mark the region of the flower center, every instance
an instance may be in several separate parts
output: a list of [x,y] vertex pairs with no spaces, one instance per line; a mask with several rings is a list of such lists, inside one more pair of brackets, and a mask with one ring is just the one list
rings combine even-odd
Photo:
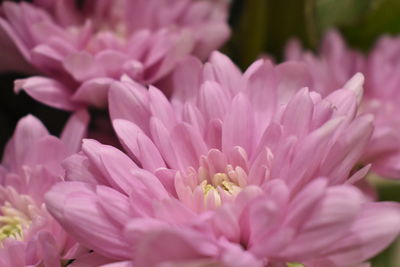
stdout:
[[300,263],[287,263],[287,265],[286,263],[287,267],[304,267],[304,265]]
[[18,240],[23,240],[23,229],[30,224],[30,220],[23,213],[12,207],[10,203],[6,202],[0,209],[0,242],[6,238],[12,238]]
[[236,195],[242,189],[229,179],[229,176],[225,173],[215,173],[212,177],[211,182],[212,180],[211,184],[207,182],[209,181],[207,180],[203,180],[200,184],[203,190],[204,195],[206,196],[211,190],[215,190],[219,189],[219,188],[232,195]]
[[[232,202],[241,191],[247,184],[247,167],[245,163],[239,165],[230,163],[225,155],[221,151],[212,149],[207,156],[203,156],[200,160],[200,165],[197,170],[190,166],[185,173],[179,172],[175,179],[175,186],[179,199],[187,205],[198,212],[215,209],[226,202]],[[244,154],[243,159],[237,162],[247,162]]]

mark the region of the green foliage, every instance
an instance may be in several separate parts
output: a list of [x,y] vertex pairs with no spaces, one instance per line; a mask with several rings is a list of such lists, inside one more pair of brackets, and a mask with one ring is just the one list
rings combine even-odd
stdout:
[[265,51],[267,51],[269,55],[273,55],[276,59],[281,59],[281,52],[288,38],[296,36],[303,40],[307,40],[307,31],[305,21],[304,5],[306,0],[282,0],[278,1],[266,0],[235,0],[233,4],[231,23],[234,30],[232,38],[225,50],[233,59],[237,64],[243,68],[247,66]]
[[232,38],[225,50],[242,68],[246,67],[260,55],[264,53],[271,55],[278,60],[282,60],[282,53],[288,39],[295,37],[301,40],[305,48],[316,49],[326,30],[332,28],[339,28],[352,46],[365,50],[369,49],[380,35],[387,33],[395,34],[400,32],[400,0],[278,0],[234,0],[233,5],[231,23],[234,30]]
[[371,0],[316,0],[314,4],[315,11],[316,21],[317,26],[320,33],[330,28],[340,26],[347,25],[351,25],[358,22],[369,6]]
[[369,0],[370,2],[368,7],[359,20],[355,23],[342,28],[345,35],[348,40],[352,45],[366,50],[371,47],[379,36],[383,34],[396,34],[400,33],[400,0]]
[[226,49],[233,59],[241,66],[246,66],[252,62],[264,49],[266,42],[266,35],[265,33],[267,25],[268,11],[268,1],[262,0],[254,0],[250,1],[235,1],[232,10],[232,25],[234,28],[233,34],[229,44]]

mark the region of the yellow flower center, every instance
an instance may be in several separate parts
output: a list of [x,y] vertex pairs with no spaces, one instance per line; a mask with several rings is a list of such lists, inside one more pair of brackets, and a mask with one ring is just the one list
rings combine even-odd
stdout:
[[232,195],[240,191],[240,188],[234,183],[230,181],[228,175],[224,173],[215,173],[212,178],[212,184],[209,184],[205,179],[201,184],[203,191],[204,195],[207,195],[210,191],[211,190],[215,190],[219,187],[221,188]]
[[285,264],[288,266],[286,267],[304,267],[306,266],[300,263],[295,263],[291,262],[293,263],[289,263]]
[[12,238],[18,240],[23,240],[23,229],[30,224],[30,221],[23,213],[12,207],[10,203],[6,202],[0,209],[0,242],[6,238]]
[[207,180],[203,180],[200,184],[200,186],[203,192],[205,199],[206,203],[206,199],[209,194],[213,194],[215,202],[217,206],[221,205],[222,201],[221,196],[221,191],[222,191],[231,196],[236,196],[241,190],[241,188],[229,179],[229,176],[225,173],[216,173],[212,176],[210,184]]

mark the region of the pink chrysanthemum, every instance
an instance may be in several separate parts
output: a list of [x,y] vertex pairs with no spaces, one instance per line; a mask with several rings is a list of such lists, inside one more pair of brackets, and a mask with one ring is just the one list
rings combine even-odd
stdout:
[[365,74],[365,87],[363,100],[360,112],[373,114],[375,131],[363,157],[363,161],[372,163],[372,170],[381,175],[390,178],[400,178],[400,118],[394,115],[400,112],[399,104],[400,98],[400,79],[398,74],[400,63],[400,39],[396,37],[382,37],[377,43],[374,49],[366,56],[348,48],[338,33],[332,31],[325,37],[320,54],[316,56],[309,52],[303,52],[298,42],[294,41],[288,44],[286,56],[288,60],[295,60],[305,62],[310,69],[312,79],[309,86],[324,96],[343,86],[354,73],[361,72]]
[[81,6],[75,1],[65,0],[43,1],[38,0],[33,3],[13,3],[7,0],[0,8],[0,35],[7,37],[2,39],[3,54],[7,57],[12,54],[14,59],[9,66],[13,67],[21,56],[39,72],[48,77],[36,76],[17,81],[15,85],[16,90],[23,89],[34,98],[51,106],[68,110],[74,110],[85,104],[103,107],[106,101],[107,90],[113,79],[119,79],[123,73],[144,84],[157,82],[168,74],[179,60],[188,55],[192,54],[204,59],[210,52],[222,45],[229,35],[229,28],[226,21],[228,5],[226,0],[95,0],[85,1]]
[[84,134],[88,120],[88,115],[84,112],[79,112],[71,117],[63,132],[61,139],[51,136],[41,122],[34,117],[29,115],[19,121],[13,136],[7,145],[0,168],[0,267],[50,266],[61,266],[62,259],[73,258],[78,251],[78,247],[74,240],[66,234],[60,226],[50,215],[47,211],[44,202],[44,195],[53,185],[62,180],[64,172],[60,164],[65,158],[78,150],[80,145],[80,141]]
[[398,204],[369,202],[353,184],[363,178],[369,167],[352,172],[368,142],[372,131],[372,117],[367,115],[357,116],[357,102],[362,90],[358,75],[350,82],[348,88],[336,91],[325,98],[301,88],[305,69],[302,64],[286,63],[275,67],[268,61],[258,60],[243,74],[223,55],[214,52],[209,63],[203,65],[195,59],[189,59],[177,68],[175,90],[170,103],[158,89],[152,87],[148,90],[126,77],[112,86],[109,97],[110,110],[116,132],[130,157],[117,149],[91,140],[84,141],[81,153],[71,156],[65,163],[67,182],[56,185],[45,197],[49,210],[72,236],[95,253],[76,260],[76,264],[96,259],[103,262],[119,262],[117,266],[201,266],[282,266],[292,262],[298,262],[311,266],[348,266],[365,261],[389,244],[400,231],[400,212]]

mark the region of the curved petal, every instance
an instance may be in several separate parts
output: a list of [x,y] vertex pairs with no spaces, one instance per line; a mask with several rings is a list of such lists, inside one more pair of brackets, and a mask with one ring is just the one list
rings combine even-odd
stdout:
[[67,148],[69,153],[71,154],[79,151],[83,139],[87,133],[90,117],[89,113],[85,110],[81,110],[74,113],[68,120],[61,134],[60,138]]
[[72,101],[71,99],[72,91],[64,85],[52,79],[36,76],[25,79],[16,80],[14,86],[16,92],[23,90],[33,98],[50,106],[66,110],[76,110],[82,107],[81,103]]

